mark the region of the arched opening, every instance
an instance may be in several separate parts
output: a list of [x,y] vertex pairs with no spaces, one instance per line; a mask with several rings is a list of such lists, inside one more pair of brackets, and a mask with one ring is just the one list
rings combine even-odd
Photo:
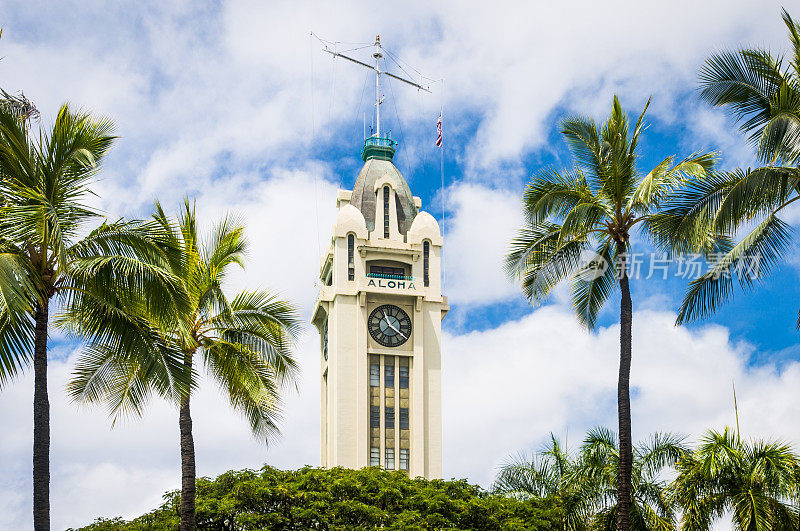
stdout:
[[429,276],[430,249],[430,242],[426,240],[423,243],[423,278],[424,286],[428,287],[430,283]]
[[353,233],[347,235],[348,245],[348,281],[353,281],[355,277],[354,254],[355,237]]
[[390,193],[389,186],[383,186],[383,202],[384,208],[383,212],[384,218],[384,238],[389,238],[390,234],[390,210],[389,203]]

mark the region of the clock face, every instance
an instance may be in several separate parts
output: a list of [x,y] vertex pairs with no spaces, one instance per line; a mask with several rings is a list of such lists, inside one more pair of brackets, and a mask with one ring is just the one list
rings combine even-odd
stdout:
[[402,309],[394,305],[382,305],[373,310],[368,319],[368,327],[370,334],[375,341],[384,346],[389,347],[396,347],[403,344],[409,339],[412,328],[411,320],[406,312]]

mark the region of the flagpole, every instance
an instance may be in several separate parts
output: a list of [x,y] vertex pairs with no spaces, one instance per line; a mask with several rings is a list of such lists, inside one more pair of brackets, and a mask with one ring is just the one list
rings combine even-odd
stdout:
[[[443,241],[444,241],[446,226],[445,219],[445,193],[444,170],[444,151],[443,130],[442,133],[442,141],[440,147],[440,166],[441,188],[442,225],[441,229]],[[444,293],[446,282],[446,273],[444,255],[444,246],[442,246],[441,254],[442,288],[441,292]],[[444,79],[442,79],[442,89],[440,109],[440,119],[441,129],[443,129],[443,110],[444,88]]]

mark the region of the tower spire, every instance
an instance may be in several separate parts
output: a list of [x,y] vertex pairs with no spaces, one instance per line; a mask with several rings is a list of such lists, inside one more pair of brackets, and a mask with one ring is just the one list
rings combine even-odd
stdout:
[[373,58],[375,59],[376,85],[376,97],[375,101],[376,115],[376,135],[374,136],[380,137],[380,106],[383,100],[380,95],[380,77],[381,73],[380,66],[380,61],[383,57],[383,52],[380,43],[380,36],[377,34],[374,46]]

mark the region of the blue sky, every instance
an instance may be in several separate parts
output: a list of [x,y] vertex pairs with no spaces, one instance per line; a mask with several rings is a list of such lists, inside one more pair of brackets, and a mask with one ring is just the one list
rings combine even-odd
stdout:
[[[551,431],[575,438],[598,423],[614,428],[618,337],[618,298],[609,301],[595,332],[582,331],[571,314],[566,288],[558,288],[544,308],[532,309],[501,272],[501,258],[519,221],[519,197],[530,174],[546,165],[564,167],[571,162],[557,125],[563,117],[579,113],[603,120],[615,93],[633,115],[653,96],[639,165],[644,172],[668,155],[686,156],[697,150],[720,150],[723,169],[752,164],[751,150],[725,115],[698,101],[696,72],[710,52],[747,43],[785,49],[778,3],[743,0],[689,2],[582,1],[506,3],[488,6],[459,2],[350,3],[260,2],[193,3],[0,1],[0,88],[21,90],[41,108],[46,125],[64,100],[114,119],[121,137],[105,164],[94,204],[111,216],[146,216],[155,197],[174,209],[189,194],[208,223],[224,212],[234,212],[246,222],[251,243],[249,268],[234,277],[232,289],[262,285],[278,289],[309,315],[316,294],[315,273],[335,216],[336,188],[351,188],[359,168],[364,116],[371,120],[372,80],[365,69],[327,56],[309,32],[345,42],[370,43],[378,32],[386,48],[433,79],[431,95],[394,83],[384,86],[383,125],[401,143],[395,161],[426,209],[439,219],[444,196],[446,291],[453,308],[444,323],[444,474],[490,486],[497,465],[510,454],[538,447]],[[732,422],[730,383],[736,382],[743,428],[758,434],[800,441],[796,392],[800,385],[800,349],[794,325],[799,304],[797,249],[793,247],[777,270],[749,294],[738,293],[713,319],[677,329],[672,323],[686,282],[679,279],[634,281],[634,431],[637,438],[656,430],[678,431],[694,439],[705,429]],[[158,505],[162,491],[178,487],[176,411],[155,400],[145,419],[128,419],[112,430],[105,412],[69,404],[62,390],[77,355],[76,345],[55,332],[52,339],[50,392],[53,405],[53,528],[80,525],[99,515],[132,517]],[[289,468],[318,463],[318,338],[310,327],[297,345],[303,371],[298,393],[288,393],[283,437],[265,448],[248,435],[245,424],[213,387],[205,386],[196,400],[195,435],[201,476],[268,463]],[[31,379],[29,374],[0,392],[0,529],[30,526]],[[434,123],[443,104],[446,190],[441,189]],[[789,211],[787,220],[796,224],[800,217]]]

